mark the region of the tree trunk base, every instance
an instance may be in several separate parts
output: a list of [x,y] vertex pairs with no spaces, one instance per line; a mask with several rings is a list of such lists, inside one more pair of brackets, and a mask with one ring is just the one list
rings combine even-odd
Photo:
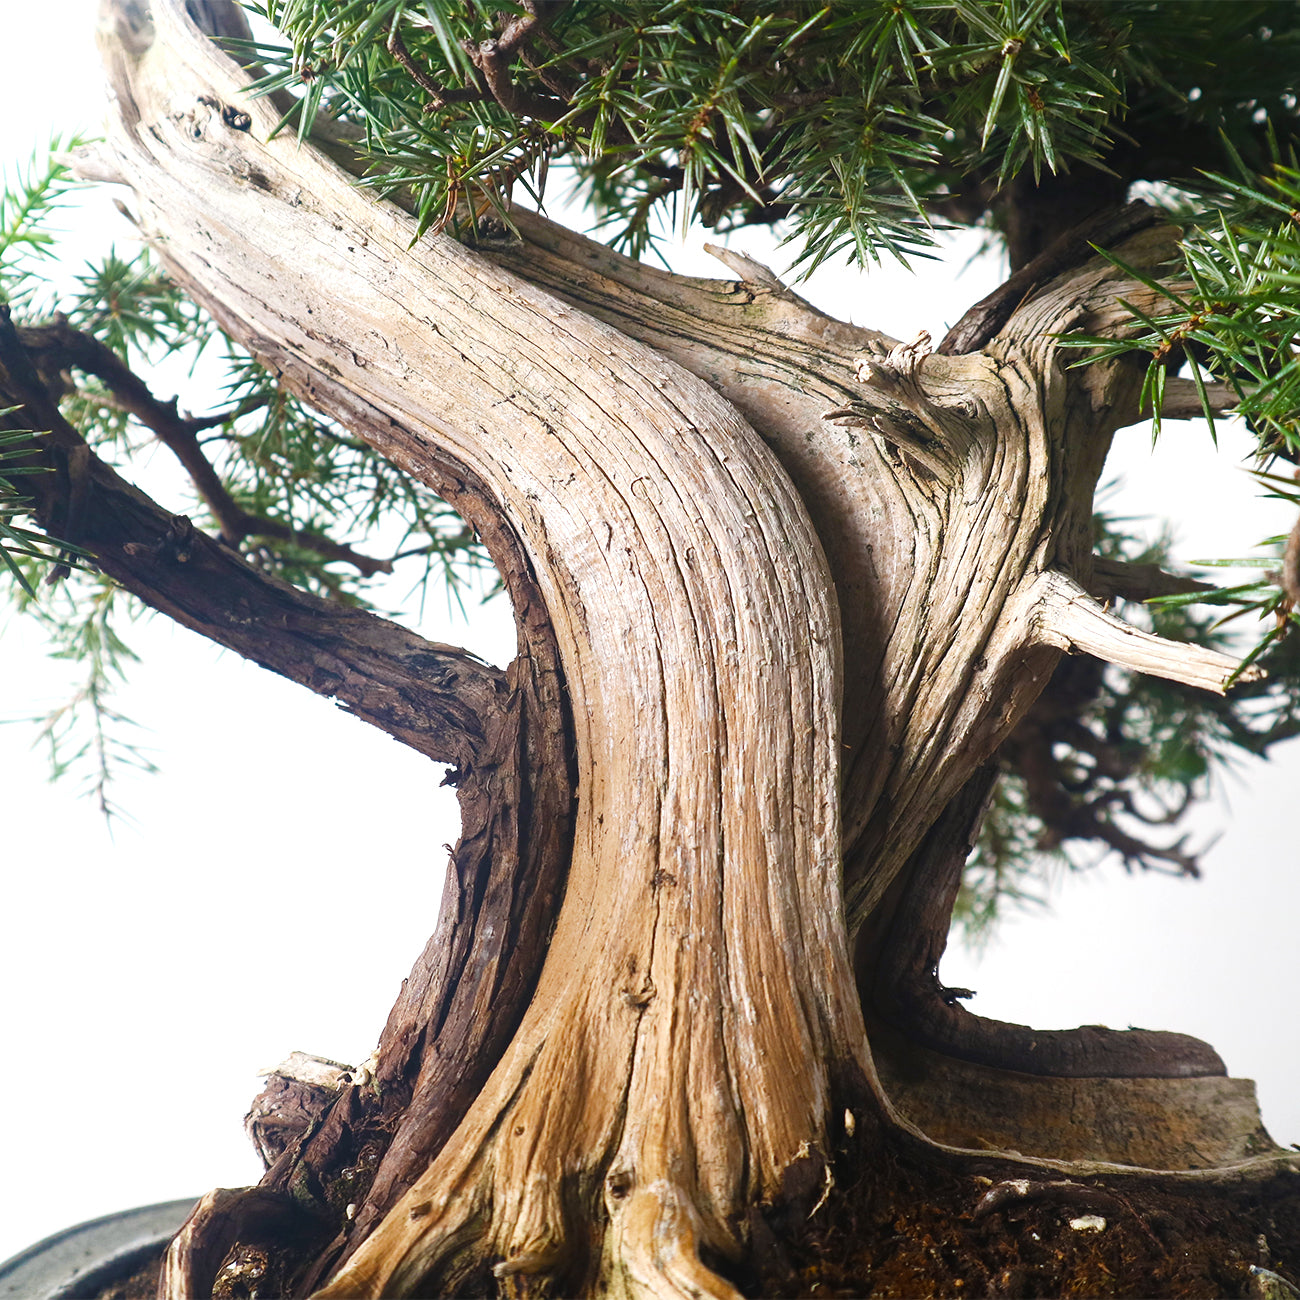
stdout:
[[[1286,1287],[1300,1282],[1300,1180],[1283,1164],[1275,1175],[1216,1186],[1160,1178],[1001,1180],[991,1159],[988,1173],[943,1168],[895,1142],[881,1150],[873,1136],[844,1141],[835,1166],[836,1185],[813,1213],[770,1206],[750,1212],[750,1249],[741,1265],[709,1260],[741,1294],[751,1297],[879,1297],[953,1295],[1001,1297],[1064,1296],[1290,1297]],[[288,1294],[296,1264],[283,1252],[237,1248],[220,1271],[212,1295],[219,1300]],[[519,1293],[518,1283],[497,1278],[486,1267],[455,1294],[490,1297]],[[95,1300],[121,1300],[148,1295],[148,1278],[157,1274],[157,1261],[141,1266],[128,1291],[117,1281]]]

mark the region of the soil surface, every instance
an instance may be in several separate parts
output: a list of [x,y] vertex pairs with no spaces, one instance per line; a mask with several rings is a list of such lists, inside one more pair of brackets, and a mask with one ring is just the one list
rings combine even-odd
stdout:
[[[708,1262],[754,1300],[949,1297],[1206,1297],[1251,1297],[1286,1300],[1286,1285],[1300,1286],[1300,1177],[1285,1174],[1245,1189],[1171,1189],[1173,1184],[1127,1180],[1006,1180],[934,1170],[896,1152],[854,1171],[846,1151],[837,1170],[837,1185],[813,1213],[775,1208],[751,1214],[752,1258],[741,1271],[719,1259]],[[294,1266],[261,1250],[236,1245],[213,1294],[225,1300],[265,1300],[285,1294],[278,1283]],[[161,1252],[128,1277],[99,1289],[92,1300],[153,1300]],[[481,1278],[484,1296],[501,1295],[486,1270]]]

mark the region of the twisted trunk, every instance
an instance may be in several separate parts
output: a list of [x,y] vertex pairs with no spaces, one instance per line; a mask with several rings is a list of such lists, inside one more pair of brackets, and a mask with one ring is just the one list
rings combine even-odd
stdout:
[[[164,1294],[203,1294],[234,1241],[284,1238],[292,1219],[309,1245],[293,1286],[329,1296],[444,1293],[532,1274],[555,1294],[734,1295],[724,1276],[762,1226],[755,1207],[782,1200],[814,1205],[829,1187],[835,1145],[901,1133],[912,1147],[960,1161],[907,1120],[905,1071],[889,1096],[877,1076],[862,1007],[898,1006],[899,935],[910,927],[935,948],[920,881],[944,877],[970,825],[971,784],[1068,649],[1220,689],[1234,665],[1214,654],[1131,633],[1091,600],[1091,495],[1114,429],[1133,417],[1138,378],[1120,363],[1067,372],[1051,339],[1064,330],[1121,328],[1117,297],[1148,294],[1101,260],[1051,266],[972,353],[946,356],[826,319],[743,258],[738,281],[687,281],[653,272],[535,218],[521,217],[521,237],[470,250],[440,236],[415,239],[411,216],[354,188],[340,134],[319,149],[270,135],[280,115],[172,0],[157,0],[152,20],[116,4],[104,44],[117,104],[107,148],[82,166],[132,187],[134,216],[178,281],[288,385],[455,502],[492,544],[520,613],[520,651],[467,763],[467,818],[437,932],[389,1019],[372,1074],[336,1078],[306,1103],[311,1120],[280,1150],[257,1197],[210,1197],[170,1251]],[[1074,1038],[1063,1051],[1085,1075],[1137,1056],[1158,1076],[1221,1074],[1214,1054],[1189,1039],[1118,1035],[1113,1043]],[[1168,251],[1168,234],[1137,222],[1123,248],[1128,264],[1155,266]],[[1122,1164],[1130,1153],[1114,1148],[1084,1154]]]

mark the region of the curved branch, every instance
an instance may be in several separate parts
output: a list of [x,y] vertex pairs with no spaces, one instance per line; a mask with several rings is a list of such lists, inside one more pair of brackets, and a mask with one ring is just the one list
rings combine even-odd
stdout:
[[1041,1030],[971,1014],[958,1004],[970,991],[946,989],[937,978],[963,869],[997,774],[992,765],[976,776],[948,805],[913,860],[912,869],[893,909],[868,982],[869,996],[877,1013],[916,1043],[947,1056],[1000,1069],[1049,1077],[1174,1078],[1226,1075],[1223,1061],[1208,1044],[1184,1034],[1138,1029],[1118,1031],[1095,1025],[1068,1030]]
[[350,564],[367,577],[392,571],[392,561],[373,558],[314,532],[294,528],[284,522],[247,512],[230,495],[199,443],[197,432],[213,422],[181,418],[175,400],[166,403],[156,398],[145,383],[112,350],[91,335],[73,328],[64,318],[52,324],[19,328],[19,340],[30,353],[42,354],[54,362],[54,369],[76,368],[101,380],[112,394],[118,409],[134,416],[175,455],[221,527],[222,540],[236,547],[251,535],[277,538],[300,546],[330,560]]
[[1174,642],[1139,629],[1110,614],[1073,579],[1053,570],[1043,574],[1037,588],[1038,606],[1034,632],[1038,644],[1091,654],[1119,667],[1199,687],[1223,694],[1232,680],[1255,681],[1263,676],[1262,670],[1252,666],[1239,673],[1239,661],[1211,649],[1187,643]]
[[24,410],[9,417],[10,427],[44,428],[42,456],[57,472],[29,476],[24,486],[33,501],[38,522],[54,536],[88,550],[98,567],[146,604],[229,649],[341,704],[345,709],[434,760],[468,768],[476,762],[488,720],[501,712],[505,675],[462,650],[429,641],[377,615],[317,598],[252,568],[232,550],[195,529],[187,518],[167,512],[100,460],[58,410],[32,366],[6,308],[0,310],[0,389]]
[[1141,231],[1164,222],[1164,216],[1143,202],[1135,201],[1118,212],[1107,209],[1061,235],[1054,243],[1012,275],[1001,285],[966,311],[935,349],[942,355],[957,355],[978,351],[996,336],[1022,303],[1055,277],[1090,260],[1097,249],[1114,247]]

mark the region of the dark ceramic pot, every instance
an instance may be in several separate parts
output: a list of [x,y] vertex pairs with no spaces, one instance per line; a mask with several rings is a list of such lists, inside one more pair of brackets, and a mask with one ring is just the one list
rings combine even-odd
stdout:
[[129,1275],[174,1235],[194,1207],[198,1198],[189,1198],[123,1211],[86,1222],[54,1234],[0,1264],[0,1300],[74,1300],[95,1295],[106,1286]]

